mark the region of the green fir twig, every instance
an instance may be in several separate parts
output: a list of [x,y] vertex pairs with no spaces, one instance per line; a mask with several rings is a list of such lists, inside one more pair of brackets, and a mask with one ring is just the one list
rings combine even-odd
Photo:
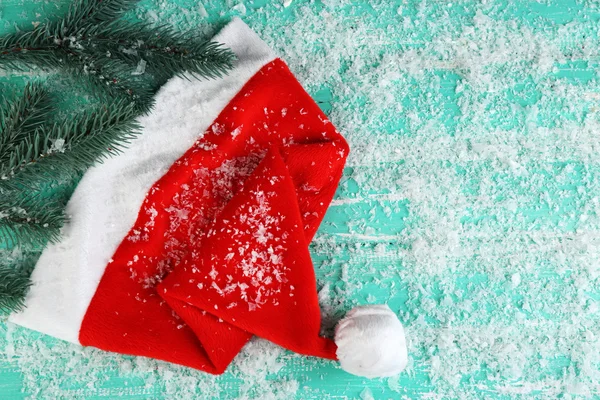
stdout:
[[65,205],[37,196],[25,196],[5,191],[0,199],[0,238],[2,243],[10,247],[20,246],[30,248],[38,248],[44,246],[48,241],[53,242],[58,241],[60,229],[65,222],[65,218],[63,210]]
[[28,255],[17,255],[16,257],[12,255],[0,250],[0,314],[7,314],[13,311],[20,310],[25,306],[24,301],[27,292],[31,284],[30,276],[35,265],[35,259],[38,257],[32,257]]
[[[152,104],[152,96],[157,87],[170,77],[188,72],[200,78],[215,78],[223,76],[232,66],[234,56],[231,51],[212,41],[198,41],[190,33],[180,33],[164,26],[154,26],[144,23],[129,23],[115,19],[136,2],[129,0],[90,1],[82,0],[73,4],[66,17],[58,21],[41,24],[29,31],[19,32],[0,38],[0,67],[20,70],[28,69],[33,64],[43,69],[64,70],[90,83],[92,88],[110,92],[111,96],[123,96],[135,102],[141,111],[147,112]],[[147,79],[139,79],[138,74],[142,74],[146,68],[151,72],[156,82],[150,87]]]
[[[138,113],[134,105],[123,100],[106,106],[101,106],[94,110],[81,113],[76,119],[57,122],[48,127],[45,126],[37,129],[33,140],[15,148],[11,159],[15,161],[10,164],[6,164],[7,168],[1,172],[12,185],[25,186],[39,180],[46,181],[51,181],[58,177],[83,171],[95,162],[119,153],[123,150],[138,133],[139,127],[135,117]],[[31,150],[35,145],[35,151]]]

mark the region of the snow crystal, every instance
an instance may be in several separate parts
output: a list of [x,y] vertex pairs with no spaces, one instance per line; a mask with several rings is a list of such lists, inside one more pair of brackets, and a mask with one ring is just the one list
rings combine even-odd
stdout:
[[198,4],[198,9],[197,7],[198,12],[198,16],[201,18],[205,18],[208,17],[209,14],[207,12],[203,4]]
[[235,128],[231,133],[232,138],[234,139],[241,133],[243,126],[238,126],[240,127]]
[[63,138],[56,138],[52,143],[52,145],[50,149],[49,148],[49,153],[61,152],[61,153],[65,151],[65,139]]
[[243,15],[246,14],[247,9],[244,3],[238,3],[238,4],[232,7],[232,10],[236,11],[241,14]]
[[136,67],[135,71],[132,72],[131,75],[142,75],[144,74],[146,69],[147,61],[140,59]]

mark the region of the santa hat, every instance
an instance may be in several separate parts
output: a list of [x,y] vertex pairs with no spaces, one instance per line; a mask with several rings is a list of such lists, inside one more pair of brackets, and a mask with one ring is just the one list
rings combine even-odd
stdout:
[[66,208],[71,221],[66,225],[61,242],[46,247],[32,274],[33,283],[23,311],[11,315],[10,321],[71,342],[120,353],[152,357],[218,374],[223,372],[253,334],[298,353],[339,360],[346,370],[364,376],[384,376],[398,373],[406,365],[406,349],[401,323],[386,305],[354,309],[336,328],[336,343],[320,335],[320,315],[315,278],[308,247],[336,191],[349,149],[345,140],[307,94],[285,65],[241,20],[234,20],[215,37],[238,55],[233,70],[220,80],[171,79],[158,93],[154,110],[140,121],[144,132],[124,153],[90,169],[82,179]]

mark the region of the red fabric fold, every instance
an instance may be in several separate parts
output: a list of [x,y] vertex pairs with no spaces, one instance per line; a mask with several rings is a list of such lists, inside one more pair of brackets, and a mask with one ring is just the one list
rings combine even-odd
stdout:
[[222,373],[252,335],[257,335],[298,353],[335,359],[335,343],[319,336],[320,316],[315,277],[308,246],[319,226],[339,182],[348,151],[347,144],[296,80],[281,60],[276,60],[261,69],[232,100],[205,134],[151,189],[130,233],[117,250],[103,277],[85,316],[80,333],[80,343],[116,352],[147,356],[185,365],[213,373]]

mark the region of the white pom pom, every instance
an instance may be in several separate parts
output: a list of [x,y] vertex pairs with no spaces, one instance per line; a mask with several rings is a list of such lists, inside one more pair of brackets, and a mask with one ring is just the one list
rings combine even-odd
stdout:
[[343,369],[352,374],[369,378],[394,376],[402,371],[406,366],[408,360],[406,342],[403,326],[393,311],[386,305],[359,306],[352,310],[337,324],[335,332],[335,342],[337,346],[337,356]]

